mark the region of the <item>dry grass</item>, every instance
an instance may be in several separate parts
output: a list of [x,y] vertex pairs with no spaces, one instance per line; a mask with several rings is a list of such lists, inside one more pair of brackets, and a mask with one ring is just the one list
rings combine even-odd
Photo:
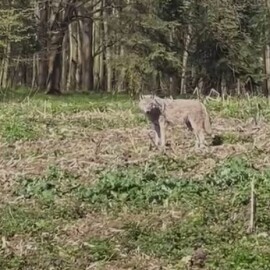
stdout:
[[[78,100],[66,102],[64,97],[61,101],[50,100],[45,102],[38,98],[22,103],[15,102],[5,104],[1,110],[2,114],[1,119],[8,128],[2,130],[0,142],[0,180],[1,184],[0,201],[2,212],[6,214],[7,220],[2,220],[0,231],[2,239],[0,250],[0,262],[8,269],[76,269],[116,269],[185,269],[179,260],[170,261],[170,256],[156,256],[153,252],[148,253],[138,247],[128,248],[122,243],[126,230],[124,224],[136,224],[140,227],[165,232],[180,221],[193,214],[174,205],[165,205],[148,210],[132,211],[126,206],[117,212],[101,209],[97,212],[92,210],[87,203],[71,199],[68,194],[60,196],[50,206],[35,198],[28,199],[23,196],[14,195],[19,178],[35,178],[46,174],[49,167],[54,166],[60,171],[65,171],[76,176],[77,184],[91,186],[98,181],[97,172],[115,168],[125,168],[136,165],[145,170],[148,163],[159,158],[160,154],[157,150],[149,150],[148,125],[130,101],[124,101],[130,104],[121,106],[121,101],[110,101],[105,112],[98,108],[99,100],[94,102]],[[269,146],[270,126],[266,120],[255,127],[249,120],[223,116],[221,111],[211,111],[214,133],[224,137],[224,144],[217,146],[210,146],[204,152],[196,152],[193,148],[194,141],[193,134],[184,129],[170,131],[169,137],[173,150],[168,149],[166,154],[168,158],[183,163],[182,167],[172,169],[167,174],[177,178],[203,179],[228,157],[246,154],[259,170],[269,167]],[[91,244],[91,238],[104,239],[112,243],[111,251],[101,244]],[[29,210],[30,214],[24,212],[17,218],[9,207]],[[30,131],[15,123],[26,123],[34,129]],[[33,208],[45,213],[39,217],[31,212]],[[46,215],[51,216],[51,229],[46,226]],[[61,216],[62,211],[67,211],[71,217]],[[15,122],[14,126],[7,126],[12,118]],[[99,248],[96,255],[91,254],[94,248]],[[34,258],[39,255],[40,261]],[[13,223],[8,221],[14,219]]]

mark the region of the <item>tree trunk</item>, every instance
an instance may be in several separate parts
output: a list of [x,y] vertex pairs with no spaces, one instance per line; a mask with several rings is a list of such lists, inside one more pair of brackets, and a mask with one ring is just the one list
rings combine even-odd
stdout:
[[76,46],[75,41],[73,36],[74,32],[73,30],[74,28],[74,24],[70,24],[68,28],[69,46],[69,63],[68,67],[67,86],[67,91],[73,90],[71,89],[74,88],[75,74],[75,59],[76,51],[75,53]]
[[240,78],[237,78],[237,84],[236,93],[239,98],[241,95],[241,82]]
[[68,33],[66,33],[64,37],[63,43],[62,58],[62,72],[61,85],[61,89],[67,89],[67,67],[68,67],[67,63],[67,59],[68,39]]
[[[91,91],[94,89],[93,80],[94,79],[93,74],[93,55],[92,51],[93,37],[93,20],[91,19],[84,19],[80,21],[80,23],[81,43],[82,63],[82,86],[83,90]],[[83,11],[82,10],[82,14],[85,14],[87,12]]]
[[100,33],[101,17],[101,13],[100,11],[101,5],[99,0],[96,0],[95,6],[95,10],[93,10],[94,14],[95,14],[94,17],[95,24],[93,24],[93,48],[92,52],[94,56],[94,65],[93,69],[94,77],[94,88],[95,90],[99,90],[100,88],[100,79],[99,75],[100,71],[100,58],[99,56],[101,47],[100,49],[100,45],[101,43],[100,40],[101,38]]
[[7,88],[8,86],[8,79],[9,65],[11,49],[11,45],[9,41],[7,41],[7,44],[5,50],[5,58],[3,59],[3,63],[2,80],[2,88]]
[[[117,91],[119,92],[123,92],[125,90],[124,87],[124,83],[126,70],[125,67],[121,67],[119,76],[118,81]],[[122,44],[121,43],[120,52],[120,59],[123,59],[124,57],[124,48]]]
[[38,61],[37,73],[38,79],[37,83],[39,89],[46,89],[46,82],[48,74],[48,64],[47,57],[48,35],[48,20],[49,10],[48,1],[45,1],[41,2],[37,2],[36,11],[37,17],[41,18],[37,21],[38,27],[38,31],[37,35],[39,40],[41,44],[42,50],[38,53],[37,57]]
[[75,10],[75,4],[76,0],[72,0],[63,8],[59,2],[54,3],[57,10],[54,12],[51,11],[50,21],[49,50],[49,71],[47,81],[47,94],[60,94],[61,92],[60,86],[61,82],[62,60],[62,50],[63,40],[69,24],[73,13]]
[[221,94],[223,101],[226,97],[227,95],[227,87],[226,80],[224,76],[224,74],[222,74],[221,81]]
[[182,94],[186,94],[186,73],[187,69],[188,53],[190,43],[191,39],[192,27],[189,23],[186,35],[184,50],[182,62],[182,67],[181,80],[180,93]]
[[266,78],[265,77],[264,85],[265,89],[264,90],[265,95],[269,100],[270,98],[270,46],[267,44],[266,43],[264,50],[264,70]]
[[32,62],[33,60],[32,67],[32,78],[31,89],[34,89],[36,86],[37,69],[37,55],[35,54],[33,54],[33,58]]
[[52,95],[56,94],[61,94],[60,86],[61,78],[62,55],[62,47],[63,37],[64,37],[63,33],[57,33],[59,34],[54,33],[52,39],[51,37],[51,42],[49,54],[49,70],[47,82],[47,94],[52,94]]
[[78,91],[82,89],[82,75],[83,77],[82,71],[83,73],[82,66],[83,66],[82,61],[83,57],[82,50],[82,46],[80,29],[79,21],[76,25],[76,38],[77,40],[75,50],[75,64],[76,62],[75,69],[75,80],[76,90]]
[[[106,9],[104,11],[104,36],[106,49],[105,53],[106,57],[106,69],[107,81],[106,85],[107,89],[107,92],[112,92],[112,74],[111,57],[111,48],[107,45],[109,45],[109,38],[108,21],[108,13]],[[103,0],[105,1],[107,0]]]
[[179,93],[179,85],[178,85],[176,76],[170,76],[169,81],[169,93],[170,95],[175,96]]
[[[265,95],[268,99],[269,101],[270,97],[270,52],[269,37],[268,33],[269,29],[265,29],[264,31],[265,31],[266,43],[264,47],[264,66],[265,78],[266,76],[264,83],[264,91]],[[267,18],[269,21],[270,5],[270,0],[265,0],[265,5],[267,9],[267,14],[268,14]]]
[[[175,75],[171,75],[169,78],[169,93],[171,96],[175,96],[178,92],[179,88],[178,90],[179,87],[177,87],[177,79]],[[175,36],[174,34],[175,32],[173,28],[170,32],[170,44],[173,45],[174,41],[174,36]]]
[[0,69],[0,87],[2,87],[2,80],[3,76],[4,64],[4,59],[1,59],[0,64],[1,62]]
[[103,21],[104,23],[103,10],[102,12],[103,6],[103,1],[101,1],[101,6],[100,19],[101,19],[99,23],[99,33],[100,41],[99,48],[100,46],[99,63],[99,71],[100,89],[103,90],[104,90],[104,54],[104,47],[105,43],[104,36],[104,26]]

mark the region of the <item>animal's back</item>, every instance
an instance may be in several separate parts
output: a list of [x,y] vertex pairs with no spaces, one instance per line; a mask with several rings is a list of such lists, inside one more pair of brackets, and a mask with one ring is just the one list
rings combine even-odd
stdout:
[[202,104],[199,100],[189,99],[175,99],[177,100],[167,101],[166,104],[166,117],[169,123],[176,124],[180,122],[183,122],[187,124],[187,122],[192,122],[192,127],[198,129],[204,129],[207,134],[211,134],[212,133],[210,121],[209,116],[205,107],[203,103]]
[[212,133],[211,125],[210,120],[208,113],[204,104],[198,100],[193,100],[197,102],[192,103],[194,104],[190,103],[190,109],[188,114],[190,118],[192,118],[196,126],[197,124],[197,128],[200,129],[202,128],[207,134],[211,135]]
[[167,118],[169,122],[174,122],[183,121],[188,116],[193,116],[191,115],[197,116],[202,114],[202,109],[200,101],[196,100],[188,99],[177,99],[175,100],[167,101],[166,104],[166,118]]

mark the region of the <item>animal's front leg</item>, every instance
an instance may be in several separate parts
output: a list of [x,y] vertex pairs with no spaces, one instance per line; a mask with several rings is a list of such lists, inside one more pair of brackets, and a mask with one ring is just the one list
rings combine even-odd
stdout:
[[163,116],[161,116],[159,120],[160,132],[160,136],[161,146],[163,150],[165,147],[166,140],[165,135],[165,120]]
[[155,137],[154,140],[155,145],[158,146],[160,142],[161,133],[160,132],[160,127],[159,123],[153,123],[154,137]]

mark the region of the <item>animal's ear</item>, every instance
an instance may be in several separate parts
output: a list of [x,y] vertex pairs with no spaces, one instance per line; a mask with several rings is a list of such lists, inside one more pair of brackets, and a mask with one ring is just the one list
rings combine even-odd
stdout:
[[146,98],[146,96],[142,94],[140,94],[139,99],[142,100]]
[[161,104],[158,99],[154,96],[153,98],[155,103],[159,106],[161,107]]
[[165,107],[165,105],[162,101],[157,98],[154,98],[155,103],[157,104],[159,108],[163,111]]

